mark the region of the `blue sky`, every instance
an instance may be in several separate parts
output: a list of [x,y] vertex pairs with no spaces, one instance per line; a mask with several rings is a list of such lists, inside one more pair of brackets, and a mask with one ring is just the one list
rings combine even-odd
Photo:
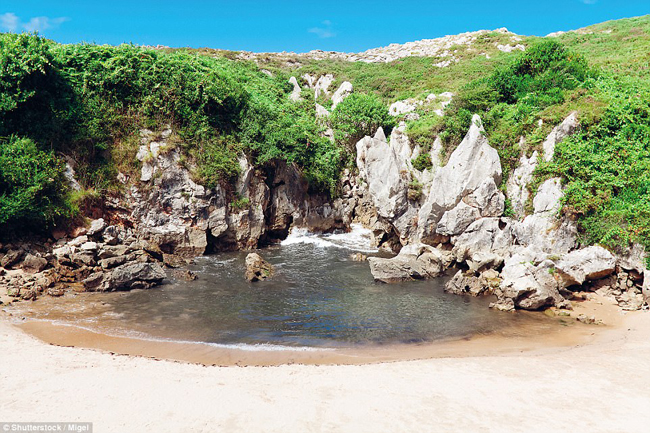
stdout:
[[519,34],[544,35],[554,31],[575,29],[607,20],[650,14],[650,0],[446,0],[414,1],[408,0],[340,1],[336,0],[315,2],[288,0],[284,1],[150,0],[118,0],[104,1],[80,0],[0,0],[0,31],[36,31],[62,43],[87,42],[118,44],[123,42],[178,47],[204,47],[256,51],[294,51],[301,52],[318,49],[356,52],[380,46],[477,30],[504,27]]

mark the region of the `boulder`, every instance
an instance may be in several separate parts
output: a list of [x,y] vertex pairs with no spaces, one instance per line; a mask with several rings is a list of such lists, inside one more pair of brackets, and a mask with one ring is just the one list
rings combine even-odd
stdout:
[[454,276],[454,277],[445,284],[445,292],[462,295],[467,294],[474,296],[479,296],[491,293],[500,286],[501,279],[498,272],[492,269],[488,269],[477,276],[474,272],[458,271]]
[[367,260],[368,259],[367,255],[365,255],[361,253],[354,253],[350,255],[350,259],[353,261],[358,262],[362,262]]
[[167,267],[172,268],[178,268],[183,267],[188,265],[189,261],[179,256],[171,254],[168,254],[164,253],[163,256],[163,262]]
[[118,290],[142,288],[149,288],[159,284],[167,277],[162,267],[156,263],[129,263],[115,268],[111,273],[106,285],[106,290]]
[[47,267],[48,263],[45,258],[35,256],[31,254],[28,254],[23,261],[21,266],[24,272],[32,274],[38,273],[42,271]]
[[103,218],[98,218],[100,219],[93,220],[86,234],[88,236],[92,236],[101,234],[103,231],[107,226],[107,225]]
[[7,269],[11,269],[14,265],[18,264],[24,255],[24,251],[19,249],[10,249],[0,260],[0,266]]
[[105,274],[102,272],[95,272],[90,275],[82,281],[83,287],[88,291],[97,291],[102,290],[102,283],[104,282]]
[[272,265],[264,260],[258,253],[249,253],[245,260],[246,270],[245,275],[246,281],[253,282],[265,280],[271,277],[274,273],[274,269]]
[[517,253],[505,261],[501,275],[502,281],[500,287],[496,292],[498,299],[496,307],[501,309],[505,306],[513,305],[519,308],[529,310],[537,310],[551,306],[566,307],[570,305],[562,296],[559,291],[560,286],[555,276],[555,266],[552,261],[546,260],[536,265],[529,255],[522,253]]
[[576,285],[581,285],[586,281],[588,281],[602,278],[612,274],[616,267],[616,259],[609,251],[599,246],[591,246],[589,247],[574,251],[566,255],[557,263],[556,267],[559,275],[565,287]]
[[410,244],[403,247],[397,256],[389,259],[384,258],[372,257],[368,258],[372,275],[376,281],[388,283],[420,279],[428,279],[440,276],[448,264],[449,260],[442,252],[430,246],[422,244]]
[[52,297],[60,297],[64,295],[65,294],[65,290],[62,288],[49,288],[46,292],[46,294]]
[[172,277],[178,280],[191,281],[197,280],[198,279],[197,275],[193,272],[189,270],[185,269],[176,269],[172,271]]

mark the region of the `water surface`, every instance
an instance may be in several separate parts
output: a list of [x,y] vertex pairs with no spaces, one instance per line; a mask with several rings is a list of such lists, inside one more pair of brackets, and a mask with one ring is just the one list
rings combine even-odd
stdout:
[[44,299],[33,304],[23,303],[19,308],[30,317],[74,324],[107,333],[145,338],[207,343],[220,346],[269,349],[286,347],[317,348],[351,347],[426,342],[513,330],[545,319],[538,315],[501,313],[487,308],[491,298],[475,298],[446,294],[442,290],[447,278],[388,285],[374,282],[367,262],[352,261],[351,254],[358,252],[370,255],[378,254],[370,245],[370,232],[356,226],[350,234],[314,235],[301,230],[294,231],[282,244],[259,252],[277,269],[275,275],[268,281],[249,283],[243,278],[245,253],[229,253],[197,258],[191,268],[200,278],[192,282],[173,280],[158,288],[119,293],[69,295],[60,299]]

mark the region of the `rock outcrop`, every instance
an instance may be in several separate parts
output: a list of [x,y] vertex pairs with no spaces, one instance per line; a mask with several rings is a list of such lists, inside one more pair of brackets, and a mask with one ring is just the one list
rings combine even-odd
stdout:
[[351,83],[347,81],[343,82],[332,96],[331,101],[332,99],[332,105],[331,110],[333,111],[336,107],[339,104],[353,92],[353,87]]
[[274,273],[274,269],[272,265],[266,261],[257,253],[250,253],[246,256],[245,263],[246,267],[245,276],[246,280],[250,282],[262,281],[271,277]]
[[[483,191],[487,192],[491,189],[487,184],[491,182],[495,185],[500,184],[502,174],[500,161],[497,151],[489,145],[481,123],[480,117],[474,116],[468,133],[456,150],[452,153],[447,164],[443,167],[438,169],[431,183],[430,191],[427,198],[419,212],[418,219],[418,237],[421,242],[432,243],[437,242],[438,224],[446,212],[451,211],[464,199],[483,187]],[[498,202],[505,201],[501,193],[497,192],[495,197],[479,197],[484,201],[496,200],[495,207],[503,207]],[[472,200],[468,199],[465,204],[472,205]],[[446,230],[445,224],[441,229]],[[455,214],[460,213],[456,209]]]
[[430,246],[422,244],[409,244],[401,249],[400,253],[396,257],[389,259],[374,257],[368,258],[372,275],[376,281],[387,283],[420,279],[428,279],[440,276],[450,261],[449,257],[439,250]]

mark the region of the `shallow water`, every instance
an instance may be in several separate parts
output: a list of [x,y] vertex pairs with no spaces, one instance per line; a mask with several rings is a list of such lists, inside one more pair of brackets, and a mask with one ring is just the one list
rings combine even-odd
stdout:
[[60,299],[49,298],[32,304],[22,303],[16,308],[29,317],[73,324],[106,333],[146,338],[207,343],[227,347],[272,349],[287,346],[307,348],[370,346],[400,343],[425,342],[493,333],[545,320],[540,316],[504,313],[488,309],[490,298],[475,298],[446,294],[442,290],[447,278],[387,285],[374,282],[367,262],[354,262],[349,255],[358,252],[371,255],[378,253],[370,247],[370,232],[356,226],[351,233],[316,236],[303,231],[295,231],[280,245],[261,251],[262,255],[275,266],[276,274],[268,281],[249,283],[243,279],[245,253],[229,253],[197,258],[191,268],[200,279],[190,282],[173,280],[156,289],[117,293],[68,295]]

